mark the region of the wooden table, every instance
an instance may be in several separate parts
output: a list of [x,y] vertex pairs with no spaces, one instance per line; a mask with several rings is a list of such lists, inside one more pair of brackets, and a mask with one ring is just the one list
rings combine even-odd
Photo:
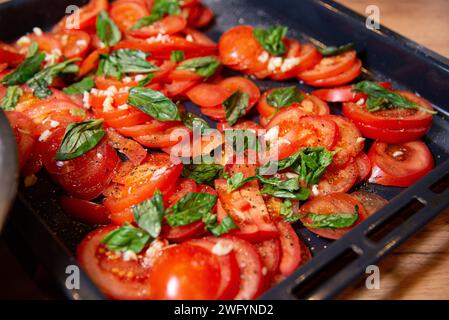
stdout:
[[[449,299],[449,210],[443,213],[423,230],[380,263],[381,277],[381,287],[378,291],[365,289],[364,280],[342,294],[341,299]],[[367,5],[373,4],[379,6],[381,23],[399,33],[449,58],[449,20],[446,15],[449,11],[449,1],[442,0],[336,0],[341,3],[364,15]]]

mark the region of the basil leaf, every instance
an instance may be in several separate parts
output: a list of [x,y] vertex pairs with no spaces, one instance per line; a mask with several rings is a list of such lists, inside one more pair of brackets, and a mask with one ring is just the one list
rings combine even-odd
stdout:
[[310,212],[305,215],[300,219],[310,219],[312,223],[302,223],[307,227],[315,229],[320,229],[324,228],[329,229],[333,229],[346,228],[352,226],[358,220],[359,216],[359,210],[358,206],[355,206],[355,213],[344,213],[320,214]]
[[86,77],[84,78],[78,82],[71,85],[63,89],[63,92],[70,95],[77,94],[82,94],[87,91],[90,91],[94,86],[95,88],[95,83],[91,77]]
[[187,225],[200,220],[208,213],[210,212],[216,203],[218,198],[217,196],[206,193],[194,193],[190,192],[182,198],[176,203],[171,207],[166,210],[166,214],[165,218],[167,222],[170,226],[175,227]]
[[182,113],[181,114],[181,120],[186,127],[193,131],[195,127],[196,128],[200,130],[200,132],[204,132],[204,130],[210,128],[209,124],[202,118],[190,112],[184,112]]
[[138,82],[138,86],[140,87],[144,87],[145,86],[151,82],[155,76],[153,73],[149,73],[151,74],[147,74],[144,79],[143,79]]
[[258,178],[255,176],[244,178],[244,176],[242,172],[237,172],[231,176],[227,175],[226,173],[225,177],[227,181],[227,192],[230,193],[238,189],[247,183],[256,179]]
[[231,145],[236,154],[239,155],[243,154],[247,150],[254,150],[258,151],[259,145],[259,141],[257,137],[257,133],[253,130],[245,129],[246,130],[240,129],[233,129],[231,130],[226,130],[225,138],[228,145]]
[[272,185],[266,184],[265,184],[261,190],[261,194],[269,195],[274,197],[288,199],[303,201],[308,199],[310,195],[310,190],[306,188],[301,188],[299,189],[301,190],[292,192],[287,190],[280,189]]
[[350,43],[343,45],[336,47],[338,46],[333,46],[322,48],[318,48],[318,50],[321,54],[321,55],[325,57],[338,55],[349,51],[354,49],[354,45],[353,43]]
[[185,59],[185,55],[183,51],[179,50],[175,50],[171,52],[170,59],[173,62],[179,62],[184,60]]
[[269,185],[278,189],[283,190],[289,191],[291,192],[300,190],[300,187],[299,178],[293,178],[285,180],[281,180],[277,178],[266,178],[262,176],[257,176],[257,177],[261,183],[265,185]]
[[7,89],[6,94],[2,100],[1,101],[0,105],[3,110],[8,111],[14,110],[14,109],[18,102],[20,98],[23,94],[23,90],[18,86],[16,85],[12,85],[14,86],[9,86]]
[[146,60],[148,54],[143,51],[139,50],[124,49],[120,49],[115,51],[110,54],[102,54],[100,57],[100,62],[97,74],[102,75],[113,77],[121,79],[124,73],[150,73],[159,70],[159,68],[153,65]]
[[41,65],[45,58],[45,53],[38,53],[29,58],[25,59],[16,69],[15,71],[5,76],[1,81],[1,83],[8,86],[13,85],[22,84],[26,82],[31,78],[38,72]]
[[94,120],[90,120],[78,123],[73,123],[69,124],[65,132],[65,134],[56,156],[56,160],[63,161],[77,158],[95,147],[102,139],[106,133],[103,129],[103,119]]
[[138,108],[138,109],[147,114],[158,120],[163,121],[181,121],[181,116],[179,111],[177,105],[164,95],[161,92],[150,89],[151,88],[134,87],[129,91],[128,104]]
[[150,239],[150,235],[143,230],[135,227],[126,222],[123,226],[111,232],[101,241],[109,250],[113,251],[117,251],[124,252],[130,250],[137,254],[141,252]]
[[300,216],[298,215],[294,215],[293,210],[293,206],[291,201],[287,199],[288,200],[284,200],[280,208],[280,214],[286,222],[291,223],[293,223],[299,220],[300,218]]
[[112,19],[111,19],[106,11],[103,10],[98,13],[96,24],[97,31],[97,35],[101,42],[107,46],[112,46],[118,43],[121,39],[121,33],[119,29]]
[[33,41],[30,45],[28,49],[27,56],[25,57],[29,58],[37,54],[39,49],[39,46],[37,42],[35,41]]
[[286,51],[286,47],[282,40],[285,36],[287,34],[288,28],[283,26],[273,26],[266,29],[258,28],[254,28],[254,35],[257,41],[261,44],[263,48],[271,54],[277,56],[283,56]]
[[139,227],[147,232],[153,238],[157,238],[161,231],[161,225],[164,214],[164,205],[161,192],[157,190],[152,198],[149,199],[140,204],[137,205],[132,208],[135,219]]
[[176,68],[179,70],[189,70],[199,75],[207,78],[215,74],[215,73],[221,64],[218,59],[214,56],[208,56],[204,57],[194,58],[184,61]]
[[229,126],[233,126],[237,122],[239,118],[245,115],[249,104],[249,95],[239,90],[234,93],[227,99],[223,102],[223,106],[225,111],[227,121]]
[[71,59],[45,68],[38,72],[31,78],[26,82],[33,90],[33,94],[38,97],[42,99],[46,98],[52,94],[52,92],[49,88],[53,81],[55,77],[61,74],[70,73],[76,73],[79,69],[73,62],[79,59]]
[[369,112],[374,112],[379,111],[385,109],[395,108],[414,109],[420,110],[432,114],[436,114],[437,112],[422,107],[418,104],[395,92],[386,89],[374,82],[368,81],[362,81],[352,86],[352,91],[363,93],[368,95],[368,98],[366,102],[367,107]]
[[290,106],[294,103],[300,103],[304,100],[304,96],[294,85],[289,87],[274,89],[267,97],[267,102],[270,106],[278,108],[286,107]]
[[209,212],[203,217],[203,221],[206,226],[206,227],[214,236],[219,237],[230,232],[231,230],[238,229],[237,225],[235,223],[230,215],[226,215],[222,221],[220,222],[222,223],[217,223],[217,216]]
[[211,184],[216,179],[220,177],[223,171],[223,166],[216,164],[212,164],[203,163],[199,164],[185,164],[183,170],[182,175],[186,178],[194,180],[197,184]]
[[181,13],[181,9],[178,0],[155,0],[150,15],[142,18],[132,27],[132,30],[139,29],[146,26],[150,25],[159,20],[165,15],[178,15]]

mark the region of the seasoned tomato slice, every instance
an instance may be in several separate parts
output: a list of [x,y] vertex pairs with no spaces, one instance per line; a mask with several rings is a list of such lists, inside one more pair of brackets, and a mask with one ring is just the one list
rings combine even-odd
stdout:
[[314,198],[301,207],[300,214],[303,218],[301,220],[304,224],[313,225],[313,223],[310,218],[309,214],[327,215],[347,213],[345,214],[351,214],[355,213],[358,207],[358,219],[352,226],[343,228],[314,228],[306,226],[309,230],[325,238],[332,239],[338,239],[348,232],[362,221],[366,219],[367,214],[363,206],[353,197],[344,193],[336,193]]
[[362,205],[366,211],[367,215],[369,216],[374,214],[388,204],[388,201],[379,195],[372,192],[369,192],[361,190],[362,191],[358,191],[351,193],[351,197],[352,196],[358,200]]
[[325,195],[333,193],[346,192],[350,190],[355,184],[359,176],[358,167],[356,163],[352,157],[344,166],[340,167],[328,167],[328,168],[318,184],[316,193],[312,188],[312,193],[318,195]]
[[129,30],[138,20],[144,17],[149,15],[149,11],[143,3],[132,1],[120,1],[112,4],[110,11],[111,17],[120,29],[121,31],[125,32]]
[[377,141],[372,146],[368,154],[373,166],[371,176],[368,182],[389,186],[408,187],[414,183],[433,169],[434,163],[432,155],[426,144],[421,141],[414,141],[401,144],[390,144]]
[[65,196],[60,196],[59,202],[61,206],[65,213],[69,214],[73,219],[92,225],[105,225],[110,223],[109,212],[103,205],[88,201],[71,197]]
[[368,179],[371,173],[371,162],[368,156],[368,155],[363,152],[360,153],[360,154],[355,157],[355,162],[357,166],[359,175],[358,174],[357,183],[360,183]]
[[350,68],[343,72],[334,76],[313,81],[305,81],[308,85],[316,87],[332,87],[344,85],[349,83],[358,77],[362,72],[362,63],[358,58]]
[[303,72],[299,74],[299,78],[305,82],[309,82],[332,77],[342,73],[350,68],[354,63],[356,59],[356,52],[352,50],[338,55],[329,57],[325,57],[316,65],[311,69]]

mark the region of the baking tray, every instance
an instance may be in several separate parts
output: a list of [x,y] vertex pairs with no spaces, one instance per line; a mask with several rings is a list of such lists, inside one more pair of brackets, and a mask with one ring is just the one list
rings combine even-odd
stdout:
[[[389,204],[338,241],[333,242],[320,238],[298,224],[294,226],[300,238],[310,247],[314,258],[281,283],[264,294],[261,299],[326,299],[334,297],[360,277],[368,266],[376,263],[414,234],[449,205],[449,124],[446,120],[449,110],[449,60],[383,27],[372,32],[365,27],[365,18],[332,1],[326,0],[240,0],[202,0],[217,13],[216,23],[206,31],[216,41],[221,33],[232,26],[240,24],[263,25],[282,24],[289,27],[289,36],[318,45],[337,45],[353,41],[365,68],[362,78],[390,81],[397,87],[417,92],[431,102],[439,112],[430,131],[425,138],[435,158],[436,168],[412,187],[406,189],[368,185],[364,185],[358,188],[379,194],[390,200]],[[43,172],[39,177],[38,184],[31,188],[20,188],[19,193],[11,219],[11,227],[27,241],[32,251],[52,273],[67,297],[74,299],[99,299],[104,298],[82,271],[80,290],[70,290],[65,287],[66,267],[76,263],[72,255],[78,242],[93,228],[72,220],[62,212],[55,199],[60,192]],[[87,1],[65,0],[15,0],[0,6],[0,40],[12,40],[36,27],[48,28],[64,14],[67,4],[83,4]],[[262,90],[274,86],[297,83],[293,81],[281,83],[270,81],[257,81]],[[198,111],[196,107],[187,102],[187,109]],[[339,109],[332,104],[332,113],[339,113]],[[304,91],[310,92],[311,88],[299,84]]]

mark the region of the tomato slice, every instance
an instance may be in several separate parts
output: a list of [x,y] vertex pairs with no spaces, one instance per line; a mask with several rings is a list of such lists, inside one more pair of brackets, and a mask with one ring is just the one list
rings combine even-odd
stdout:
[[31,119],[24,114],[20,112],[11,111],[7,111],[5,114],[13,130],[15,136],[18,149],[19,164],[19,168],[23,168],[23,167],[29,158],[33,149],[33,146],[35,142],[35,125]]
[[110,52],[108,48],[101,48],[96,50],[91,53],[86,57],[81,64],[79,74],[80,76],[84,76],[97,67],[100,59],[100,55],[103,54]]
[[197,105],[203,107],[214,107],[220,105],[227,98],[228,94],[227,90],[221,86],[216,84],[202,83],[189,90],[186,94],[189,99],[190,100]]
[[313,81],[305,81],[305,83],[311,86],[318,87],[333,87],[343,85],[349,83],[355,79],[361,74],[362,70],[362,64],[360,60],[356,60],[356,62],[347,70],[337,75],[327,78],[320,79]]
[[434,163],[431,152],[425,143],[418,141],[414,141],[401,144],[390,144],[383,142],[376,141],[372,146],[368,154],[373,166],[372,173],[369,182],[388,186],[408,187],[413,184],[433,169]]
[[355,183],[360,183],[368,179],[371,173],[371,162],[367,154],[366,154],[362,152],[360,154],[356,156],[355,161],[355,162],[357,166],[359,175],[358,174],[357,182]]
[[[189,241],[188,244],[199,246],[216,255],[219,259],[221,270],[221,274],[220,285],[217,296],[217,299],[222,300],[229,300],[234,298],[239,291],[240,283],[240,271],[233,248],[230,245],[228,240],[210,237],[210,238],[197,239]],[[221,248],[223,251],[219,252]]]
[[110,15],[113,20],[117,25],[121,31],[125,32],[129,30],[138,20],[144,17],[149,15],[149,11],[143,3],[132,1],[122,1],[113,3],[110,10]]
[[150,134],[156,133],[165,130],[174,126],[176,122],[165,121],[161,121],[154,119],[150,119],[149,121],[143,124],[131,126],[132,127],[122,127],[117,129],[122,135],[132,137],[144,136]]
[[297,235],[292,226],[288,223],[281,219],[277,219],[275,223],[279,231],[280,237],[281,248],[282,252],[281,257],[279,268],[280,273],[285,276],[288,276],[294,272],[301,264],[301,260],[302,258],[300,241]]
[[[316,90],[312,92],[313,95],[318,97],[323,100],[329,102],[356,102],[362,99],[366,99],[366,95],[361,93],[357,93],[352,90],[352,86],[342,86],[342,87],[323,89]],[[390,90],[393,88],[390,82],[379,82],[378,84],[384,88]]]
[[[397,130],[422,128],[430,126],[432,122],[432,114],[421,110],[412,109],[396,108],[389,109],[373,112],[368,112],[366,105],[358,105],[355,103],[345,103],[343,106],[343,111],[346,117],[358,123],[368,126],[384,129]],[[424,99],[410,92],[402,91],[398,91],[398,93],[428,110],[432,111],[433,109],[432,105]]]
[[10,65],[11,66],[16,66],[22,62],[24,60],[25,56],[20,53],[12,46],[2,43],[0,43],[0,64],[6,64],[6,66]]
[[318,184],[318,195],[325,195],[333,193],[347,192],[349,190],[354,186],[357,181],[359,174],[357,165],[353,158],[342,167],[330,167],[328,168]]
[[90,225],[105,225],[110,223],[109,212],[103,205],[88,201],[71,197],[66,196],[62,196],[58,199],[60,204],[65,213],[69,214],[74,219]]
[[64,56],[68,59],[85,56],[88,50],[90,45],[91,39],[90,35],[86,32],[79,30],[67,30],[60,34],[60,40],[62,44],[62,52]]
[[179,125],[166,129],[165,131],[153,133],[142,136],[134,137],[134,140],[145,146],[149,148],[168,148],[174,146],[190,136],[191,133],[189,129],[183,125]]
[[[348,232],[364,220],[365,220],[367,215],[363,206],[353,197],[344,193],[335,193],[318,197],[317,197],[309,201],[300,208],[300,216],[305,216],[309,213],[313,213],[323,215],[329,215],[337,213],[354,213],[358,206],[359,214],[358,220],[350,227],[333,229],[327,228],[314,229],[309,227],[306,228],[322,237],[330,239],[338,239]],[[308,217],[301,219],[302,222],[308,224],[313,224]]]
[[248,94],[249,96],[249,106],[247,112],[257,103],[260,97],[260,91],[256,84],[252,81],[246,78],[240,77],[231,77],[225,79],[218,84],[227,91],[229,96],[238,90]]
[[175,34],[182,31],[186,28],[187,24],[187,20],[183,17],[179,15],[180,16],[168,16],[148,26],[136,30],[132,30],[128,33],[131,35],[138,38],[146,38],[160,34]]
[[111,146],[115,149],[120,150],[134,165],[138,165],[144,161],[147,156],[147,152],[141,145],[134,141],[130,139],[125,138],[114,130],[109,128],[107,131],[107,138]]
[[178,300],[193,300],[216,299],[220,293],[221,285],[221,269],[219,257],[215,255],[208,250],[198,245],[184,243],[184,244],[168,247],[163,252],[155,261],[150,274],[150,283],[153,290],[152,299],[165,300],[169,299]]
[[189,19],[189,23],[192,27],[197,28],[202,28],[207,26],[211,23],[214,18],[214,12],[208,7],[202,4],[200,4],[196,7],[198,8],[198,13],[196,19]]
[[118,227],[109,226],[97,229],[86,236],[78,246],[77,251],[77,258],[80,265],[102,292],[108,297],[113,299],[142,300],[151,298],[151,288],[149,280],[150,268],[143,264],[142,258],[138,258],[138,260],[124,261],[120,254],[111,252],[100,242],[109,234]]
[[363,206],[368,216],[370,216],[374,214],[388,204],[388,201],[379,195],[376,194],[371,192],[363,191],[358,191],[351,193],[351,197],[352,196],[358,200]]
[[264,266],[263,273],[268,282],[272,280],[270,279],[278,272],[281,259],[281,247],[280,240],[275,238],[275,239],[268,240],[258,243],[254,244],[257,251],[262,259]]

